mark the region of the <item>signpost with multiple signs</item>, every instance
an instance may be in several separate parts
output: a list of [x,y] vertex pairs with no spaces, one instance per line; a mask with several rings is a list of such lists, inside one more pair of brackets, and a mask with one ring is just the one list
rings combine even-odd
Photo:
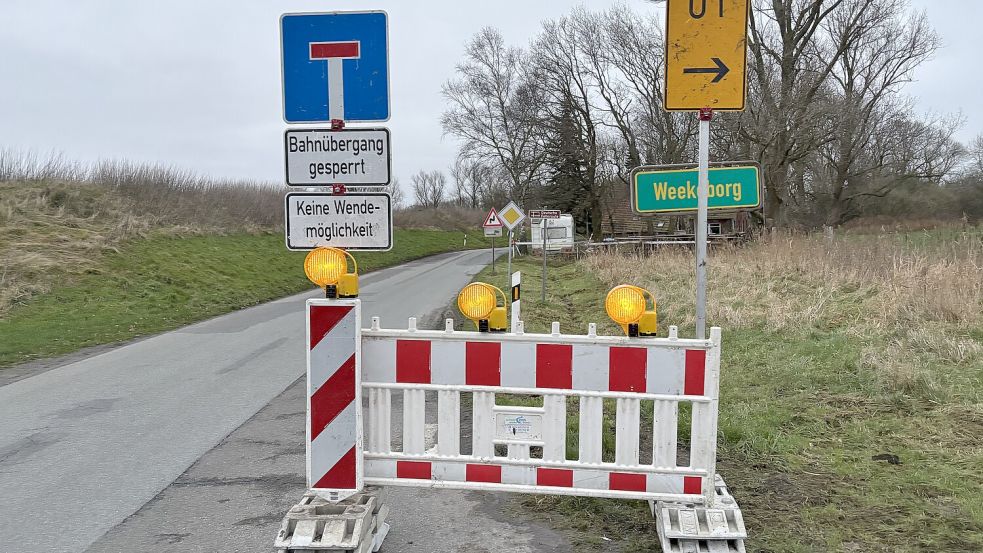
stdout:
[[390,115],[388,45],[388,19],[384,11],[284,14],[281,18],[281,44],[284,120],[288,123],[332,123],[329,129],[293,128],[284,133],[285,175],[288,186],[331,187],[332,192],[288,193],[285,198],[285,236],[288,249],[301,250],[328,247],[356,250],[390,250],[393,244],[391,196],[379,193],[348,193],[346,186],[377,187],[391,183],[391,155],[389,130],[385,128],[345,128],[346,122],[375,122],[388,120]]
[[499,216],[503,224],[508,230],[508,240],[507,245],[508,249],[507,260],[507,274],[511,274],[512,261],[514,250],[514,229],[520,225],[524,221],[526,217],[522,210],[514,201],[510,201],[506,206],[499,211]]
[[499,237],[502,236],[502,229],[504,225],[497,212],[494,208],[491,208],[483,223],[484,235],[492,238],[492,258],[491,262],[492,270],[492,274],[495,274],[495,260],[496,256],[495,247],[495,237]]

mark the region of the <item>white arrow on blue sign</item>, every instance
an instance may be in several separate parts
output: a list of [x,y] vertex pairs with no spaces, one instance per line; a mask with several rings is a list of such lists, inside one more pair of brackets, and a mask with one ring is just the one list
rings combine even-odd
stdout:
[[334,119],[354,122],[387,121],[390,114],[388,58],[388,32],[387,13],[380,11],[285,14],[281,17],[281,41],[284,120],[289,123],[305,123],[328,122]]

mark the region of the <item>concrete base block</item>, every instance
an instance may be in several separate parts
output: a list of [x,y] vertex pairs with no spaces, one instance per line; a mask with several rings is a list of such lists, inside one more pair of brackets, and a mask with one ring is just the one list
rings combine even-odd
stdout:
[[660,542],[664,553],[745,553],[744,539],[748,537],[740,508],[721,478],[718,474],[715,479],[716,498],[712,507],[706,507],[702,504],[674,503],[660,502],[652,506],[657,519]]
[[310,492],[306,493],[302,499],[286,513],[274,544],[277,553],[368,553],[378,551],[389,529],[389,525],[385,522],[390,507],[383,502],[386,496],[385,489],[378,487],[368,487],[365,491],[336,502],[330,501]]

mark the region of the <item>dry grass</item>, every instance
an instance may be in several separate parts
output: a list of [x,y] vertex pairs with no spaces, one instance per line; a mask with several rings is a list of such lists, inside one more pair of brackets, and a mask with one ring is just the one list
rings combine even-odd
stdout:
[[[89,165],[74,162],[57,153],[45,156],[8,149],[0,151],[0,318],[14,306],[51,289],[54,284],[91,271],[102,253],[115,250],[126,241],[153,235],[191,236],[278,232],[282,227],[284,186],[244,181],[216,180],[162,165],[132,163],[121,160],[108,160]],[[449,206],[435,209],[408,208],[395,213],[395,226],[405,229],[431,229],[473,232],[477,239],[484,212]]]
[[152,228],[151,219],[132,214],[122,197],[110,189],[89,183],[56,183],[46,184],[15,181],[0,183],[0,291],[0,316],[16,303],[24,301],[35,294],[47,291],[53,283],[85,272],[103,251],[112,249],[126,238],[146,233]]
[[[778,235],[767,237],[745,248],[719,248],[710,257],[708,313],[709,323],[727,328],[759,328],[776,332],[813,328],[821,330],[839,329],[864,344],[863,364],[874,371],[877,383],[888,389],[907,390],[920,389],[930,397],[940,393],[936,379],[922,368],[926,358],[942,363],[969,363],[983,359],[983,344],[966,330],[983,324],[983,233],[971,227],[951,227],[930,232],[907,234],[870,234],[848,233],[831,238],[820,235]],[[668,250],[651,257],[625,261],[612,254],[592,256],[583,263],[606,283],[633,282],[650,288],[659,300],[660,319],[671,320],[684,327],[696,324],[692,287],[693,257],[689,250]]]
[[125,241],[153,234],[188,235],[268,232],[276,230],[282,223],[282,188],[256,183],[209,180],[191,173],[154,165],[140,165],[119,161],[101,162],[89,167],[68,160],[57,154],[45,157],[3,149],[0,153],[0,317],[14,305],[46,291],[56,282],[69,280],[90,270],[103,252],[114,250]]
[[394,213],[394,225],[400,228],[434,229],[473,232],[476,236],[482,233],[480,226],[487,214],[487,210],[471,209],[452,205],[448,205],[436,209],[413,206],[399,210]]
[[[748,551],[847,552],[983,551],[983,373],[983,228],[959,225],[916,231],[866,233],[858,229],[835,235],[775,235],[741,248],[718,248],[710,255],[708,323],[724,328],[718,466],[741,503],[750,533]],[[649,257],[597,256],[578,262],[579,274],[599,280],[575,306],[595,319],[600,315],[595,304],[609,286],[627,282],[647,287],[658,297],[660,326],[679,324],[681,334],[690,335],[694,323],[693,256],[690,250],[663,250]],[[591,505],[601,527],[626,517],[623,513],[606,514],[613,505]],[[651,534],[642,530],[639,541]]]

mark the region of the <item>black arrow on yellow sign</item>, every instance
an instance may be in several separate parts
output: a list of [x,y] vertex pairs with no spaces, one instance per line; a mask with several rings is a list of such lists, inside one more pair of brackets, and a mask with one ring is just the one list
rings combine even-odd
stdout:
[[730,70],[720,58],[714,57],[710,59],[715,63],[716,67],[702,68],[684,68],[682,72],[690,74],[717,74],[711,82],[716,83],[720,81]]

